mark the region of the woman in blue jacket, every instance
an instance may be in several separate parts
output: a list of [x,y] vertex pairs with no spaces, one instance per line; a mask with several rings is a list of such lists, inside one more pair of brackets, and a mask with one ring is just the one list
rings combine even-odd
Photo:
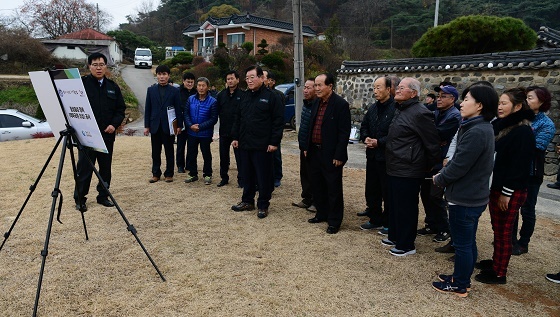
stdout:
[[552,141],[556,131],[555,126],[551,119],[545,113],[551,108],[551,94],[545,87],[531,86],[526,89],[527,97],[527,102],[530,108],[535,113],[535,118],[532,123],[532,127],[536,142],[536,146],[534,152],[533,162],[528,182],[527,193],[527,198],[521,209],[522,225],[519,231],[519,239],[517,239],[518,219],[514,222],[512,239],[513,245],[512,255],[520,255],[528,252],[528,245],[531,237],[534,231],[536,220],[535,207],[540,187],[543,181],[544,171],[544,163],[547,145]]

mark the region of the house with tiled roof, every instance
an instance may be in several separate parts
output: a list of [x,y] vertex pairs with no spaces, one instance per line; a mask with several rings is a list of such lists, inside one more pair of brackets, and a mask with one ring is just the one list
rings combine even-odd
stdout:
[[52,40],[43,40],[42,42],[51,52],[55,57],[82,61],[86,61],[88,56],[94,52],[98,52],[103,54],[107,57],[109,66],[113,66],[117,63],[122,62],[122,52],[115,39],[114,38],[90,28],[71,33],[66,34]]
[[[227,48],[233,49],[238,48],[245,42],[253,42],[255,49],[251,52],[254,56],[257,50],[257,46],[264,38],[271,48],[274,44],[279,44],[281,39],[287,37],[291,39],[293,36],[293,23],[255,16],[248,13],[245,15],[240,15],[234,14],[228,17],[219,18],[209,17],[201,24],[192,24],[186,27],[183,31],[184,35],[194,38],[194,45],[193,49],[196,54],[206,56],[212,53],[219,43],[224,43]],[[303,25],[302,28],[302,34],[305,41],[316,36],[316,32],[311,27]]]

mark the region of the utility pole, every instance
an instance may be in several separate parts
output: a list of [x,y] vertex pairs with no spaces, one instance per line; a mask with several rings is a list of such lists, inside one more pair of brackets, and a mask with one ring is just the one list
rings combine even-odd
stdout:
[[97,26],[97,31],[100,31],[100,27],[99,23],[100,25],[99,12],[99,7],[97,2],[96,6],[96,10]]
[[435,14],[434,23],[434,27],[437,27],[438,26],[438,22],[439,6],[439,0],[436,0]]
[[302,29],[301,0],[292,0],[293,20],[294,48],[294,81],[295,85],[294,90],[295,94],[294,96],[296,123],[296,130],[299,131],[299,129],[303,104],[303,84],[305,83],[304,74],[303,40]]

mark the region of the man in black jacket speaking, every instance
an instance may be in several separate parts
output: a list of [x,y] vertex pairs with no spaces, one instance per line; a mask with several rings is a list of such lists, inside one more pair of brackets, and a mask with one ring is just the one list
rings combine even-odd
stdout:
[[272,153],[278,149],[283,133],[283,125],[284,107],[282,102],[275,93],[268,89],[264,84],[262,69],[258,66],[251,66],[246,71],[246,80],[248,89],[243,97],[235,115],[232,131],[232,146],[239,149],[239,155],[243,184],[243,192],[242,201],[236,205],[232,206],[232,210],[237,211],[254,210],[255,186],[258,185],[259,196],[257,202],[259,219],[267,217],[270,200],[273,189],[273,176]]
[[[103,153],[87,149],[79,152],[77,167],[77,178],[74,199],[76,203],[76,209],[83,211],[87,210],[86,202],[92,177],[93,169],[87,160],[86,154],[94,165],[97,160],[99,167],[99,172],[103,181],[106,182],[107,188],[110,186],[112,157],[116,130],[121,124],[125,115],[125,103],[119,86],[113,81],[105,77],[107,69],[107,57],[100,53],[94,53],[88,56],[88,64],[91,74],[81,78],[88,97],[95,118],[108,151],[108,153]],[[106,207],[111,207],[115,205],[108,199],[109,194],[99,181],[97,188],[98,193],[97,202]]]

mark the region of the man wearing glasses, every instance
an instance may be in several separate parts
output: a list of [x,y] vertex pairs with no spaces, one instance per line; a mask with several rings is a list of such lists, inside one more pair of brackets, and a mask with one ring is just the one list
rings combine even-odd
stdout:
[[[461,121],[461,113],[454,106],[458,99],[458,92],[454,86],[449,85],[437,87],[434,90],[439,93],[436,98],[437,102],[437,107],[434,113],[436,129],[440,138],[440,142],[441,158],[426,178],[431,177],[439,172],[443,166],[443,161],[447,155],[450,143],[458,129]],[[442,188],[433,184],[433,180],[425,179],[422,184],[420,194],[425,211],[426,216],[425,221],[425,227],[418,230],[417,234],[422,236],[426,235],[435,234],[433,242],[446,242],[450,237],[450,235],[447,212],[447,204],[443,197],[444,192]]]
[[[88,56],[88,64],[91,74],[82,77],[82,81],[87,94],[90,105],[108,151],[108,153],[103,153],[87,149],[79,152],[77,167],[77,178],[74,196],[77,210],[83,211],[87,210],[86,202],[93,171],[92,167],[85,156],[86,154],[94,165],[97,160],[101,177],[109,189],[111,178],[111,169],[113,149],[116,129],[121,125],[125,115],[125,103],[119,86],[113,81],[105,77],[107,69],[107,57],[100,53],[94,53]],[[114,207],[113,202],[108,199],[109,193],[105,190],[100,182],[97,186],[98,191],[97,202],[106,207]]]
[[436,163],[441,162],[440,149],[440,140],[435,126],[433,113],[426,108],[419,100],[420,82],[414,78],[408,77],[403,79],[397,87],[395,97],[397,112],[389,129],[386,144],[386,162],[388,186],[389,216],[389,227],[388,238],[381,241],[383,245],[392,246],[390,253],[395,256],[403,256],[416,254],[415,242],[418,219],[418,198],[420,186],[428,171],[432,169]]
[[258,66],[251,66],[246,71],[247,90],[243,97],[237,109],[231,134],[233,140],[232,146],[239,149],[239,156],[241,167],[240,171],[243,179],[243,191],[242,200],[236,205],[232,206],[232,210],[237,211],[255,210],[254,201],[256,190],[258,185],[259,196],[257,200],[258,218],[267,218],[273,186],[273,152],[277,150],[281,141],[283,133],[283,124],[284,108],[283,103],[274,92],[266,88],[263,77],[263,70]]

